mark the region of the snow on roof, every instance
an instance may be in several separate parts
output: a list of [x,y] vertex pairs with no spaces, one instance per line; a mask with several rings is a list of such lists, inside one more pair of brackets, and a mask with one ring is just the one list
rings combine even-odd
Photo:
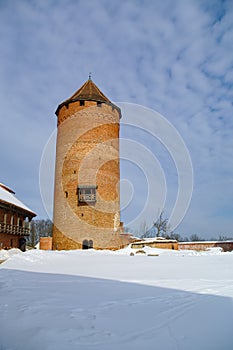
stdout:
[[14,191],[12,190],[6,186],[0,183],[0,201],[3,201],[14,205],[31,213],[35,216],[36,214],[29,208],[18,199],[16,197],[14,194]]
[[171,242],[177,242],[177,240],[171,239],[167,239],[163,237],[154,237],[150,238],[145,238],[139,241],[132,243],[135,244],[139,244],[154,243],[158,243],[162,242],[166,243]]
[[224,240],[215,240],[211,241],[213,240],[209,241],[192,241],[184,242],[180,242],[180,244],[189,245],[196,244],[194,245],[198,244],[196,245],[201,244],[199,245],[203,244],[218,243],[224,243],[229,242],[229,243],[233,242],[233,240],[231,239],[228,239]]
[[15,192],[10,188],[4,184],[2,183],[0,183],[0,187],[1,187],[11,193],[15,194]]

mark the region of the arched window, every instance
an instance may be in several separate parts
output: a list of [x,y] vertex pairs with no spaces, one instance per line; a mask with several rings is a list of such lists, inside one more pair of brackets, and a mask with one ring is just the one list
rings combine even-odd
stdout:
[[89,243],[87,239],[85,240],[83,240],[82,247],[82,249],[88,249],[89,247]]
[[83,239],[82,248],[83,249],[92,249],[93,247],[93,240],[89,240],[89,242],[86,238],[84,241]]

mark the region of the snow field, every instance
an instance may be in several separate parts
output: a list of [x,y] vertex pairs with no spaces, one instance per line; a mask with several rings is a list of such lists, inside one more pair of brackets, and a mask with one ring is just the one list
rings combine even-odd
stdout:
[[[221,253],[217,250],[201,253],[182,251],[176,252],[153,249],[153,253],[159,253],[159,256],[149,256],[141,255],[129,256],[131,250],[128,248],[119,252],[97,251],[65,251],[55,252],[35,250],[12,255],[6,262],[0,265],[0,349],[9,350],[33,350],[92,349],[119,349],[123,350],[138,349],[195,349],[228,350],[232,349],[233,339],[232,329],[233,319],[233,274],[232,269],[233,253]],[[146,253],[152,253],[151,248]]]

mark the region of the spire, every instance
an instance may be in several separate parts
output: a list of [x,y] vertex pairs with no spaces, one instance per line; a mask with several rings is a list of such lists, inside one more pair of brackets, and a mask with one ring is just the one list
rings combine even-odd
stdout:
[[93,80],[91,78],[91,72],[89,72],[89,80]]

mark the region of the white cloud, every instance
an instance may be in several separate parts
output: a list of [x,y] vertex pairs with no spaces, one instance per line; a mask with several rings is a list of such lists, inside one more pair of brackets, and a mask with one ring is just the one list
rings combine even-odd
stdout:
[[[231,1],[158,1],[94,1],[42,2],[25,0],[18,2],[6,1],[1,3],[0,19],[1,45],[0,67],[1,83],[0,101],[1,105],[1,129],[3,136],[0,141],[2,169],[2,180],[12,186],[22,195],[31,187],[27,198],[34,203],[39,214],[44,215],[39,197],[37,173],[42,150],[49,136],[56,125],[56,119],[53,114],[58,104],[72,94],[88,77],[88,72],[92,71],[93,79],[108,97],[113,100],[138,103],[157,110],[171,121],[182,135],[191,154],[195,172],[195,189],[189,215],[190,221],[200,215],[208,217],[213,235],[215,228],[215,220],[212,212],[218,213],[221,221],[225,220],[227,229],[230,235],[232,224],[230,214],[225,219],[222,214],[226,209],[219,206],[218,195],[226,199],[226,207],[230,213],[231,198],[229,189],[232,185],[233,165],[231,161],[233,145],[232,136],[232,81],[233,53],[231,47],[233,32],[232,18],[233,8]],[[197,231],[184,221],[183,230],[189,227],[190,234]],[[212,201],[202,200],[209,197],[209,192],[217,194]],[[201,185],[202,199],[197,206],[198,196]],[[23,180],[25,173],[28,177],[27,185]]]

